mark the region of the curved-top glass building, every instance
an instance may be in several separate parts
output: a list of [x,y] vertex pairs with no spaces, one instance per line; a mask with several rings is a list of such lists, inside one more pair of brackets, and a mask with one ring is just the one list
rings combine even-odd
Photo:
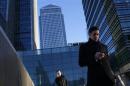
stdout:
[[39,18],[40,22],[40,39],[41,49],[43,48],[47,48],[62,47],[67,46],[66,34],[65,30],[64,17],[62,13],[62,11],[60,7],[55,5],[50,4],[40,9],[40,20]]

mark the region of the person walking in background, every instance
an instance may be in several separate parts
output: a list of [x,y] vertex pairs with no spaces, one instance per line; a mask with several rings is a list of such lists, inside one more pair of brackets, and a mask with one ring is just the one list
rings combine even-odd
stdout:
[[67,81],[65,77],[61,72],[59,69],[56,74],[56,79],[55,80],[56,86],[68,86],[67,83]]
[[79,54],[79,65],[82,67],[87,66],[88,68],[87,86],[114,86],[115,82],[115,79],[113,71],[111,69],[109,62],[109,58],[107,50],[107,46],[100,42],[99,39],[99,31],[98,27],[94,26],[90,28],[88,32],[89,34],[89,38],[88,42],[85,43],[80,45]]

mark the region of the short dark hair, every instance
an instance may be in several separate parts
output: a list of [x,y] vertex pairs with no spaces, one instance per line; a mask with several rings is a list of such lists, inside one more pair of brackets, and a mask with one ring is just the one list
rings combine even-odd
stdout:
[[90,28],[88,32],[89,34],[96,30],[100,30],[99,29],[97,26],[94,26],[90,27]]

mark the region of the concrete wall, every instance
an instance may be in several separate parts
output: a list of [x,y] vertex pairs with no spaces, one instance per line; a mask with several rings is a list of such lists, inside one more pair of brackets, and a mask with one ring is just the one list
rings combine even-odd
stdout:
[[21,62],[17,55],[15,50],[8,39],[6,35],[2,29],[1,25],[0,27],[0,86],[34,86],[34,85],[29,75],[28,74],[28,73]]

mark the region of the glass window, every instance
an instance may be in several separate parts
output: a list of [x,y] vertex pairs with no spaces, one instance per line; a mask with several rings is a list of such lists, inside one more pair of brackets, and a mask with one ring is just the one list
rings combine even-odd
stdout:
[[130,27],[130,22],[123,22],[121,23],[122,27]]

